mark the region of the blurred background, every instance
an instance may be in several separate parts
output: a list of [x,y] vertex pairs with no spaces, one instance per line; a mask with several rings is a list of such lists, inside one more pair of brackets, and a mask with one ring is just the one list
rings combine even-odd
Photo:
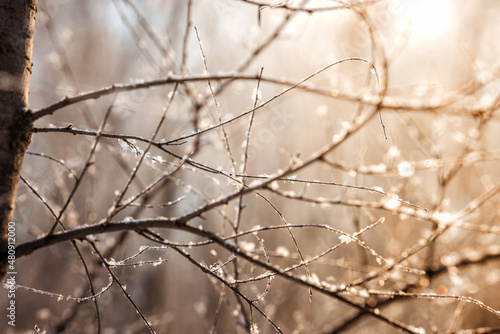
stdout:
[[[122,191],[147,144],[139,138],[150,139],[166,108],[166,117],[155,139],[159,144],[194,134],[162,149],[151,147],[124,197],[124,202],[167,174],[155,188],[113,216],[112,221],[163,216],[180,217],[242,188],[233,178],[249,184],[291,168],[287,181],[281,180],[208,211],[188,222],[223,237],[262,228],[232,240],[243,250],[283,269],[328,253],[290,272],[314,283],[337,286],[346,300],[371,308],[391,319],[392,324],[357,310],[353,306],[284,278],[256,279],[268,270],[238,257],[216,244],[194,245],[205,239],[178,230],[152,229],[170,242],[181,243],[190,257],[233,284],[246,300],[171,248],[143,248],[161,245],[134,233],[110,233],[96,236],[96,247],[109,259],[120,263],[113,270],[140,311],[157,333],[276,333],[273,323],[284,333],[397,333],[399,323],[415,333],[450,333],[466,330],[500,332],[500,261],[499,147],[500,47],[498,43],[500,5],[499,1],[277,1],[251,0],[103,1],[39,0],[29,106],[36,111],[67,97],[117,84],[132,85],[169,76],[184,77],[231,74],[236,80],[219,79],[207,80],[182,81],[168,106],[175,85],[169,84],[111,94],[71,105],[39,120],[24,162],[15,213],[18,245],[41,236],[53,226],[55,218],[27,184],[37,190],[56,214],[63,208],[78,179],[80,183],[61,220],[68,229],[96,223],[108,217],[117,193]],[[91,295],[83,265],[70,243],[60,243],[18,259],[18,284],[36,290],[17,287],[17,325],[7,333],[32,333],[35,325],[48,332],[96,333],[97,323],[94,302],[65,299]],[[101,333],[148,333],[146,325],[116,283],[98,297]],[[109,284],[109,275],[88,243],[77,242],[91,271],[96,293]],[[101,138],[88,171],[81,177],[96,135],[71,134],[63,129],[97,131],[108,109],[110,114],[103,132],[121,136]],[[253,109],[256,94],[262,107],[219,128],[196,134],[202,130]],[[198,165],[177,166],[188,153]],[[284,224],[309,225],[301,228],[283,229]],[[362,230],[355,242],[338,231],[352,235]],[[310,159],[314,160],[295,172],[294,167]],[[271,320],[249,307],[249,300]],[[326,66],[353,57],[312,75]],[[302,86],[282,93],[300,81]],[[118,262],[135,255],[127,264]]]

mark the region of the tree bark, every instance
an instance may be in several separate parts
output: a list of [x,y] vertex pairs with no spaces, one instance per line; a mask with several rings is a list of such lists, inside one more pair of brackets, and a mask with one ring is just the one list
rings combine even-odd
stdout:
[[[33,119],[28,108],[29,83],[31,72],[34,28],[36,9],[36,0],[0,0],[0,280],[5,276],[8,262],[8,245],[13,243],[14,239],[8,239],[8,225],[12,218],[15,202],[16,191],[24,153],[30,142],[33,125]],[[10,237],[16,237],[12,233]]]

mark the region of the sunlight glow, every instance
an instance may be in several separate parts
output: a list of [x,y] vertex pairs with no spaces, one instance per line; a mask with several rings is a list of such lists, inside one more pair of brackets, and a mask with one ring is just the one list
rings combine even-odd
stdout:
[[418,1],[413,1],[411,5],[412,35],[414,37],[424,39],[440,36],[447,30],[450,24],[450,5],[449,0],[431,1],[433,0],[420,0]]

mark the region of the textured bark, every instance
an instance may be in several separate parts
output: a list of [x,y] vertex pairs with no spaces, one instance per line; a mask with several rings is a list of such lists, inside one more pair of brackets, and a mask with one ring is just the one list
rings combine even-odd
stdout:
[[34,26],[36,9],[36,0],[0,0],[0,225],[0,280],[5,275],[7,263],[7,233],[8,223],[12,219],[18,180],[24,153],[30,142],[33,124],[31,114],[28,109],[28,102],[29,82],[31,73]]

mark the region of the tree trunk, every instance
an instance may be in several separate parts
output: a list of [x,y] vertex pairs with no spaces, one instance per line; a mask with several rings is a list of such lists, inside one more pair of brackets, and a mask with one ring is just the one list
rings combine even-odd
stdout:
[[[28,99],[29,83],[31,72],[34,28],[36,8],[36,0],[0,0],[0,225],[0,280],[5,276],[8,262],[8,245],[13,243],[15,239],[7,239],[9,223],[12,218],[18,181],[24,153],[29,144],[31,137],[33,122],[28,106]],[[10,237],[16,237],[12,233]]]

